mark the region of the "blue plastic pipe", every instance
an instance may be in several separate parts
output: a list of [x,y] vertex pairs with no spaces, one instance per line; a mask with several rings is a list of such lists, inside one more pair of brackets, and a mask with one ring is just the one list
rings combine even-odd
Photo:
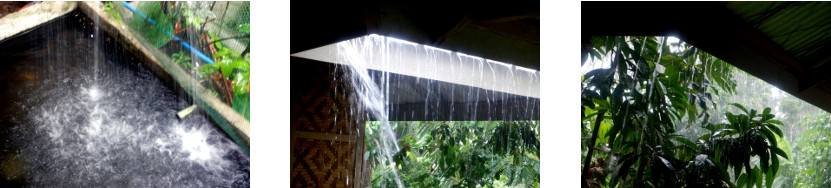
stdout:
[[[191,47],[188,43],[182,40],[177,36],[174,35],[173,38],[174,40],[178,40],[183,47],[187,49],[192,53],[194,53],[201,59],[210,64],[216,63],[213,60],[201,52],[196,49]],[[145,19],[150,23],[158,27],[158,26],[154,20],[149,18],[143,13],[137,10],[126,1],[122,1],[124,6],[138,15]],[[171,35],[170,31],[160,27],[166,34]]]

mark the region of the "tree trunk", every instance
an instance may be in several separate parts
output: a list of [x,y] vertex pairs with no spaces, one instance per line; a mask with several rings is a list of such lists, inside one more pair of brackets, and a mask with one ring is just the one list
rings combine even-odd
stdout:
[[584,163],[581,175],[581,186],[584,187],[588,187],[588,185],[586,181],[588,170],[590,168],[590,164],[594,150],[594,145],[596,144],[596,140],[598,136],[599,127],[604,117],[605,113],[605,111],[601,111],[597,116],[595,122],[592,135],[590,139],[590,142],[587,154]]

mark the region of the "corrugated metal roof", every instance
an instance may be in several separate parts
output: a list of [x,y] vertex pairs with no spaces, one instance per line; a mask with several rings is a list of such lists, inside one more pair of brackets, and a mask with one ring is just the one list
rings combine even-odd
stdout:
[[775,43],[795,58],[806,68],[817,68],[831,61],[831,54],[827,53],[831,48],[831,13],[831,2],[727,2],[726,7],[738,15],[753,27],[767,36]]

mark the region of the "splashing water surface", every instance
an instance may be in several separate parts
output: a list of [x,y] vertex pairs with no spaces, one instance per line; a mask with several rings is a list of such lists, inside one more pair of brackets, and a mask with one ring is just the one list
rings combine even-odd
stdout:
[[92,26],[93,20],[73,11],[68,17],[55,21],[26,34],[0,43],[0,59],[5,59],[0,65],[0,93],[2,112],[0,116],[0,135],[4,155],[0,155],[0,168],[9,169],[0,174],[0,184],[41,187],[46,186],[89,187],[248,187],[249,157],[201,112],[183,120],[176,118],[176,112],[190,105],[187,98],[181,97],[164,85],[162,81],[109,36]]

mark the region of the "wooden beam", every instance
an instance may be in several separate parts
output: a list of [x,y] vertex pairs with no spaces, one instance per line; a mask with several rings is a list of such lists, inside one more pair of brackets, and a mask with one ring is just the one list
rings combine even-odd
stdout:
[[[795,95],[800,92],[799,87],[800,83],[808,73],[802,63],[760,31],[753,27],[739,16],[734,14],[722,4],[716,3],[710,3],[695,7],[699,10],[709,10],[706,16],[692,14],[681,23],[687,23],[678,26],[678,37],[702,50],[711,54],[787,92]],[[706,23],[707,27],[700,27]],[[692,12],[697,10],[686,10]]]
[[538,12],[534,13],[526,14],[510,16],[499,18],[480,21],[480,23],[486,24],[490,24],[507,22],[525,19],[540,19],[540,14],[541,13]]
[[295,134],[297,138],[303,138],[321,140],[335,141],[342,142],[356,142],[358,137],[352,135],[348,135],[334,134],[318,132],[298,131],[294,131],[293,135],[294,134]]
[[537,26],[520,22],[507,22],[488,24],[481,22],[478,22],[468,25],[472,27],[495,33],[522,40],[536,45],[540,44],[539,37],[540,39],[540,28]]
[[372,169],[370,160],[364,160],[364,154],[366,153],[365,136],[364,132],[366,128],[366,121],[362,118],[358,117],[356,126],[359,134],[356,134],[354,139],[349,139],[355,141],[353,148],[352,155],[354,163],[353,168],[353,180],[352,184],[356,187],[369,187],[372,179],[371,174]]
[[807,74],[800,80],[799,87],[799,92],[803,92],[807,90],[812,89],[823,83],[831,78],[831,74],[828,73],[831,71],[831,65],[826,64],[822,66],[814,69]]
[[[831,56],[826,52],[831,52],[831,42],[823,44],[817,46],[812,48],[817,49],[817,52],[807,57],[802,58],[806,64],[806,65],[811,66],[810,70],[800,82],[799,91],[802,92],[806,90],[811,89],[821,84],[825,81],[831,79],[831,74],[828,73],[831,72]],[[818,67],[814,67],[811,65],[821,64],[819,63],[823,64]]]
[[821,78],[810,80],[804,80],[799,83],[799,92],[803,92],[807,90],[815,88],[820,85],[825,83],[825,81],[829,79],[829,76],[822,76],[825,78]]
[[433,43],[434,46],[437,46],[444,42],[446,39],[460,31],[474,21],[471,17],[471,14],[467,14],[467,15],[457,22],[457,24],[446,32],[445,34],[438,38]]

